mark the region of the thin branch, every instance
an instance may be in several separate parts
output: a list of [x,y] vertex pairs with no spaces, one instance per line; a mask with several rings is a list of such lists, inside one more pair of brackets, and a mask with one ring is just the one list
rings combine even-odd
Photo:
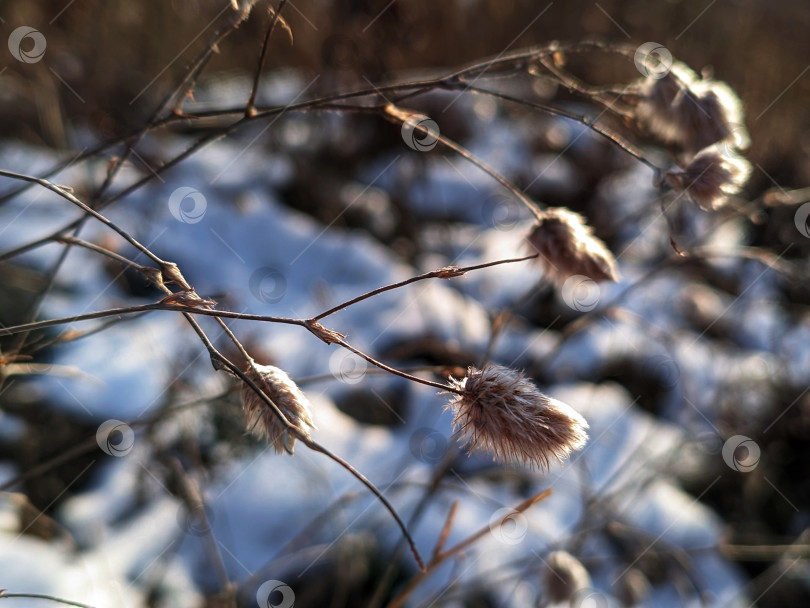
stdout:
[[61,196],[81,209],[84,213],[93,217],[116,232],[136,248],[158,264],[162,266],[166,263],[155,255],[146,247],[114,223],[81,201],[65,188],[54,184],[45,179],[0,169],[0,176],[38,184],[43,187]]
[[379,490],[362,474],[346,461],[309,438],[303,437],[298,438],[312,450],[322,453],[330,458],[347,470],[378,498],[395,519],[409,545],[411,551],[418,565],[421,572],[425,572],[425,565],[419,553],[414,541],[401,518],[393,507]]
[[252,117],[255,113],[255,103],[262,71],[265,61],[270,39],[277,23],[281,18],[281,14],[286,4],[287,0],[280,0],[277,8],[273,13],[272,19],[267,30],[262,47],[257,68],[255,73],[251,93],[245,111],[245,117]]
[[[536,218],[541,219],[541,212],[538,208],[536,203],[520,189],[487,164],[477,158],[465,148],[441,134],[433,133],[426,127],[418,123],[412,123],[413,129],[428,137],[435,137],[436,140],[485,172],[513,194],[516,198],[528,208]],[[389,117],[401,124],[405,124],[415,113],[388,105],[384,110],[384,116]]]
[[53,238],[54,241],[60,243],[74,245],[99,253],[114,260],[137,270],[143,270],[145,267],[111,250],[101,246],[76,237],[60,235]]
[[496,524],[483,527],[459,543],[444,551],[438,552],[428,565],[426,569],[412,578],[398,595],[389,603],[387,608],[400,608],[411,593],[428,576],[449,558],[458,554],[487,534],[492,533],[493,529],[499,527],[516,514],[522,512],[551,495],[552,489],[547,489],[525,500],[508,513]]
[[359,356],[370,363],[392,374],[405,378],[414,382],[437,388],[445,392],[452,392],[461,394],[462,390],[452,386],[417,377],[387,365],[377,360],[349,344],[342,339],[335,342]]
[[419,275],[410,278],[405,280],[378,288],[349,300],[330,309],[312,318],[313,321],[317,321],[357,303],[382,293],[408,285],[425,279],[436,278],[448,279],[463,275],[468,272],[503,264],[514,263],[536,258],[540,254],[535,254],[527,256],[501,260],[464,267],[450,266],[445,267]]
[[642,150],[633,145],[622,137],[617,132],[596,123],[589,117],[572,113],[563,109],[541,103],[529,101],[494,91],[470,85],[469,90],[529,107],[551,115],[563,117],[577,122],[601,135],[644,164],[655,171],[662,171],[659,167],[646,157]]
[[146,304],[102,310],[73,316],[28,323],[10,327],[0,328],[0,336],[6,336],[28,331],[32,331],[65,324],[83,321],[158,310],[162,310],[216,317],[231,318],[253,321],[261,321],[286,324],[291,324],[306,327],[305,320],[234,312],[163,303]]
[[72,606],[79,608],[94,608],[93,606],[78,602],[72,601],[49,595],[28,593],[8,593],[4,590],[0,590],[0,599],[16,598],[31,599],[42,599],[65,605]]

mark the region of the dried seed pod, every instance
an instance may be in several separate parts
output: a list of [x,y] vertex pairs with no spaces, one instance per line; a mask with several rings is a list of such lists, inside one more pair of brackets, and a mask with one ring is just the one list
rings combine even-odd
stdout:
[[716,210],[724,204],[728,197],[739,192],[749,178],[752,169],[750,164],[746,159],[732,151],[714,144],[700,151],[683,170],[670,172],[664,175],[665,182],[680,192],[684,192],[704,210]]
[[455,394],[447,407],[454,412],[454,428],[460,432],[470,451],[480,448],[487,449],[498,459],[509,462],[523,462],[548,468],[551,459],[562,461],[574,450],[582,448],[586,442],[588,425],[584,418],[569,406],[545,395],[520,372],[499,365],[489,364],[482,369],[468,368],[466,377],[460,380],[450,379],[453,386],[461,390],[461,394]]
[[[309,431],[316,428],[312,420],[309,400],[285,371],[273,366],[265,366],[254,363],[252,368],[249,364],[245,371],[247,375],[267,396],[279,409],[291,424],[295,425],[308,438]],[[287,452],[292,455],[296,436],[289,432],[273,410],[247,383],[243,383],[241,390],[242,404],[248,430],[260,438],[265,438],[272,443],[276,453]]]
[[675,62],[664,76],[657,78],[652,75],[641,81],[639,88],[639,101],[636,108],[635,118],[638,124],[652,135],[667,143],[676,143],[681,135],[673,115],[673,107],[680,95],[699,79],[698,75],[685,64],[681,62]]
[[676,145],[688,152],[695,152],[718,142],[724,142],[729,146],[743,151],[751,142],[744,124],[742,105],[739,98],[727,84],[710,79],[701,79],[685,64],[677,61],[666,76],[659,78],[648,77],[640,87],[640,100],[636,108],[636,120],[639,126],[663,142]]
[[554,285],[561,286],[570,276],[583,275],[597,282],[607,280],[616,281],[619,277],[615,258],[605,244],[594,235],[582,216],[564,208],[548,208],[542,214],[528,236],[528,242],[540,255],[537,259],[544,269],[544,273]]
[[554,551],[547,556],[541,576],[541,581],[547,597],[551,603],[556,604],[572,600],[578,592],[591,587],[591,580],[587,569],[572,555],[565,551]]

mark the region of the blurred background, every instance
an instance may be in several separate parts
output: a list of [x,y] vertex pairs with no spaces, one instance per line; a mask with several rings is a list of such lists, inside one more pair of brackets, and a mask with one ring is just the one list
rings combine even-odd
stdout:
[[[443,485],[416,527],[419,549],[429,554],[453,497],[466,501],[455,541],[489,523],[492,513],[550,486],[556,493],[528,516],[528,542],[498,535],[464,575],[448,568],[413,598],[413,606],[545,606],[542,573],[549,550],[566,549],[586,566],[598,605],[800,606],[810,601],[810,487],[806,482],[810,463],[810,281],[810,232],[796,211],[809,197],[785,195],[810,183],[810,4],[785,0],[539,2],[498,0],[295,0],[283,9],[295,43],[280,29],[271,38],[258,105],[274,105],[444,72],[475,60],[553,41],[658,42],[697,71],[728,83],[742,99],[752,143],[746,155],[755,168],[741,198],[751,203],[742,214],[706,219],[704,246],[735,254],[674,260],[650,171],[579,125],[478,96],[436,92],[402,102],[437,118],[442,133],[461,143],[543,204],[565,206],[584,214],[620,260],[621,285],[605,287],[595,312],[568,303],[538,281],[537,269],[502,267],[338,315],[334,325],[380,358],[401,367],[429,366],[440,380],[487,356],[526,370],[540,386],[579,409],[592,425],[593,452],[547,474],[455,453],[449,423],[434,392],[376,375],[293,329],[242,325],[240,336],[257,361],[280,364],[301,382],[320,412],[320,440],[382,486],[401,487],[391,500],[410,517],[433,475],[442,470]],[[254,605],[263,581],[282,580],[296,591],[298,606],[366,606],[393,596],[415,571],[390,519],[342,472],[300,447],[293,460],[271,455],[244,433],[232,384],[216,375],[182,320],[168,314],[144,317],[68,344],[47,346],[48,331],[21,352],[51,369],[6,368],[0,402],[0,465],[4,494],[1,522],[9,545],[0,555],[0,586],[15,592],[50,593],[99,605],[221,606],[220,574],[238,586],[238,605]],[[450,263],[475,263],[519,255],[531,218],[485,175],[441,146],[426,155],[405,146],[399,127],[377,116],[338,112],[287,114],[276,122],[252,124],[135,191],[109,208],[113,218],[181,267],[198,292],[233,310],[294,316],[310,315],[363,291]],[[83,150],[139,130],[230,11],[230,2],[195,0],[143,2],[1,0],[0,40],[23,24],[39,30],[48,42],[43,60],[26,63],[0,52],[0,168],[39,175]],[[87,252],[71,250],[42,309],[38,301],[62,248],[53,244],[0,263],[0,321],[5,325],[154,300],[159,296],[141,278]],[[270,15],[259,9],[218,47],[185,110],[243,108]],[[20,184],[0,182],[0,244],[3,252],[42,236],[77,216],[57,198],[32,190],[8,197]],[[120,192],[174,157],[211,126],[186,121],[147,137],[112,191]],[[611,56],[571,59],[571,70],[593,84],[626,83],[640,76],[631,61]],[[480,84],[588,114],[589,104],[559,87],[493,78]],[[91,197],[120,146],[62,172],[57,180]],[[135,428],[135,457],[116,458],[97,441],[98,425],[112,417]],[[181,186],[205,194],[200,223],[178,217],[166,203]],[[734,437],[754,438],[756,468],[736,471],[722,450]],[[201,489],[210,512],[192,513],[175,461]],[[135,254],[89,223],[81,237],[127,255]],[[15,340],[2,337],[2,353],[14,353]]]
[[[291,67],[315,73],[338,70],[343,78],[379,83],[416,69],[461,65],[472,60],[554,40],[599,39],[620,42],[657,41],[696,70],[707,70],[731,85],[744,101],[754,145],[749,155],[783,186],[807,183],[809,78],[805,78],[810,42],[804,34],[810,21],[810,6],[800,1],[719,0],[705,5],[669,0],[654,3],[604,0],[538,3],[505,0],[428,3],[415,0],[363,0],[347,2],[300,0],[290,5],[284,15],[295,35],[293,46],[282,35],[272,41],[270,66]],[[71,133],[66,124],[87,124],[113,137],[139,126],[160,96],[188,59],[188,50],[203,25],[212,23],[221,8],[218,2],[197,0],[151,3],[84,1],[70,3],[41,1],[5,0],[3,4],[4,31],[13,23],[48,23],[49,65],[23,66],[6,56],[2,102],[3,129],[8,135],[59,147],[70,147]],[[210,72],[253,73],[267,19],[253,18],[243,25],[239,35],[230,37],[210,64]],[[599,65],[585,71],[591,82],[610,81],[617,76],[617,66]],[[323,79],[314,89],[325,92],[334,84]],[[130,102],[152,82],[144,100]],[[83,92],[80,98],[69,90]]]

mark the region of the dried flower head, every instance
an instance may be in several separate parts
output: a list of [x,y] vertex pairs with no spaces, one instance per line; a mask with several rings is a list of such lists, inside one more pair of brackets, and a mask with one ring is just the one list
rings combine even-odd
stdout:
[[667,75],[661,78],[647,77],[640,87],[640,100],[636,109],[636,119],[639,125],[651,134],[666,143],[674,144],[689,152],[694,152],[721,141],[739,149],[746,149],[751,141],[745,128],[741,101],[728,84],[710,79],[701,79],[685,64],[676,61]]
[[[255,370],[249,364],[244,373],[268,396],[290,422],[308,437],[310,428],[315,429],[312,419],[308,399],[286,372],[276,367],[253,363]],[[248,430],[260,438],[268,438],[277,453],[286,452],[293,454],[295,438],[286,428],[272,409],[247,383],[243,383],[241,390],[242,404]]]
[[749,178],[752,168],[747,160],[730,149],[726,149],[714,144],[700,151],[683,170],[670,172],[664,176],[665,181],[676,190],[684,192],[704,210],[716,210],[724,204],[728,197],[739,192]]
[[618,273],[615,258],[605,244],[594,235],[582,216],[564,208],[548,208],[542,214],[528,236],[528,242],[540,255],[538,259],[550,281],[560,287],[572,275],[583,275],[597,282],[606,280],[617,281]]
[[489,363],[482,369],[468,368],[466,377],[460,380],[450,379],[454,387],[461,390],[447,406],[454,411],[454,428],[460,432],[470,451],[479,448],[489,449],[497,459],[509,462],[521,461],[548,468],[551,458],[561,461],[569,456],[572,451],[582,448],[586,444],[588,423],[577,412],[567,405],[543,394],[521,372]]
[[578,592],[591,587],[591,580],[588,572],[581,562],[568,552],[562,551],[554,551],[547,556],[541,577],[541,581],[547,597],[550,603],[555,604],[570,601]]

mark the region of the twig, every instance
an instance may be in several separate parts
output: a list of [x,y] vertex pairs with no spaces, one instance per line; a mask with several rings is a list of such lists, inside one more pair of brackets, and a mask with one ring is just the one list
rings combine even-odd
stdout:
[[248,102],[245,109],[245,117],[252,117],[255,113],[255,103],[261,75],[265,60],[271,36],[277,23],[281,18],[281,14],[286,4],[287,0],[280,0],[278,6],[273,13],[272,19],[267,29],[261,51],[257,68],[254,77],[252,88]]
[[436,278],[448,279],[463,275],[468,272],[503,264],[514,263],[536,258],[540,254],[535,254],[527,256],[501,260],[464,267],[450,266],[445,267],[419,275],[410,278],[402,281],[378,288],[340,304],[312,318],[312,320],[317,321],[357,303],[377,295],[381,293],[402,287],[425,279]]
[[27,593],[7,593],[4,589],[0,591],[0,599],[16,598],[29,599],[42,599],[65,605],[72,606],[79,608],[94,608],[93,606],[86,604],[60,598],[52,595]]
[[349,344],[342,339],[335,342],[374,365],[393,374],[421,384],[437,388],[445,392],[452,392],[461,394],[461,389],[445,384],[443,384],[417,377],[389,366],[377,360]]
[[492,532],[494,527],[499,527],[516,513],[521,513],[552,494],[552,489],[547,489],[525,500],[504,516],[497,524],[485,526],[459,543],[444,551],[439,551],[428,564],[426,569],[412,578],[401,592],[389,603],[387,608],[400,608],[411,593],[421,582],[449,558],[458,554],[484,536]]
[[[413,129],[429,137],[435,137],[437,141],[453,151],[482,170],[493,178],[511,193],[532,212],[535,217],[541,219],[541,212],[534,201],[519,188],[513,184],[494,169],[473,155],[465,148],[441,134],[432,133],[428,128],[418,123],[412,123]],[[415,113],[388,105],[384,109],[384,116],[389,117],[401,124],[405,124]]]

